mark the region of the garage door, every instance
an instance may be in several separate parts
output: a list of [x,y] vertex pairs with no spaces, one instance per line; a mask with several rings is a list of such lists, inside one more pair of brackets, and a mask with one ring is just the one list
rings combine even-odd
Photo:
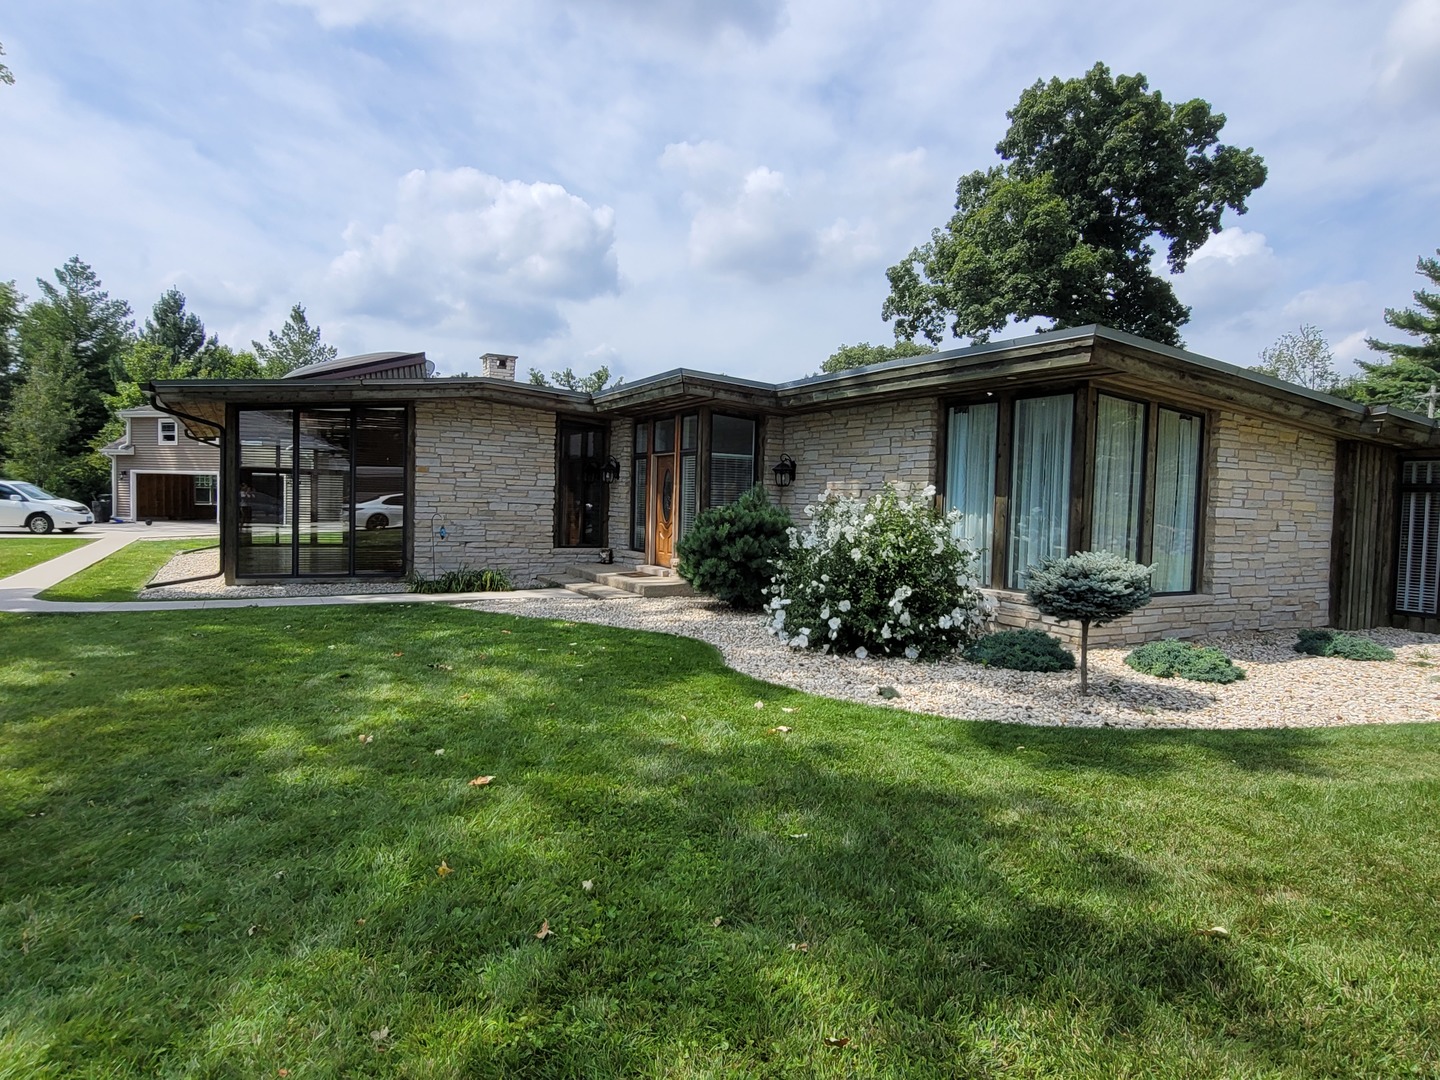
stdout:
[[216,520],[215,477],[211,474],[163,474],[141,473],[136,478],[136,519],[187,520]]

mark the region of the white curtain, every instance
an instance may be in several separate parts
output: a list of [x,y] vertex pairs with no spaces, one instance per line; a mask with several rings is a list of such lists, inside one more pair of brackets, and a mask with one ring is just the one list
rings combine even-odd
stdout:
[[1158,593],[1193,592],[1201,426],[1200,418],[1161,408],[1158,418],[1156,460],[1152,590]]
[[1029,568],[1048,558],[1066,554],[1068,542],[1071,455],[1074,405],[1071,394],[1016,400],[1014,410],[1014,448],[1012,470],[1009,563],[1009,583],[1011,588],[1024,588]]
[[1131,560],[1138,559],[1140,526],[1145,408],[1143,404],[1101,395],[1098,400],[1096,424],[1091,549],[1115,553]]
[[993,531],[998,404],[987,403],[951,409],[949,418],[946,505],[948,509],[957,510],[963,515],[957,538],[970,549],[981,553],[979,576],[982,582],[989,584],[992,563],[990,548]]

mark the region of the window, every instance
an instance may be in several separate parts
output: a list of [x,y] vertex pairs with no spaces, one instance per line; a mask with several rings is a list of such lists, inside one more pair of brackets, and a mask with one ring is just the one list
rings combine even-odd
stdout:
[[1140,543],[1146,407],[1142,403],[1100,395],[1097,403],[1090,547],[1094,550],[1110,552],[1134,561],[1139,559]]
[[178,433],[177,422],[173,420],[162,420],[158,422],[159,438],[160,444],[175,444],[178,440]]
[[755,458],[756,424],[754,420],[714,414],[711,418],[709,489],[707,502],[709,507],[718,507],[732,504],[755,485]]
[[1401,467],[1401,488],[1399,522],[1399,544],[1395,606],[1397,612],[1433,616],[1440,612],[1440,540],[1440,460],[1404,461]]
[[699,414],[690,414],[682,417],[680,422],[679,501],[676,542],[683,538],[691,528],[698,511],[698,444]]
[[948,434],[946,505],[962,514],[956,537],[969,548],[980,553],[979,580],[989,583],[992,573],[991,549],[994,521],[998,404],[984,403],[951,409]]
[[644,552],[646,548],[647,527],[649,444],[650,425],[647,420],[635,424],[633,446],[631,501],[630,546],[632,550]]
[[1015,404],[1010,503],[1012,513],[1008,581],[1011,588],[1024,589],[1029,569],[1046,559],[1066,554],[1068,547],[1070,480],[1074,402],[1072,394],[1016,400]]
[[[1097,393],[1083,427],[1090,434],[1077,445],[1077,406],[1086,400],[1073,393],[1018,398],[1003,394],[948,409],[944,461],[945,506],[961,514],[955,536],[980,555],[978,577],[993,588],[1025,589],[1029,569],[1047,558],[1069,554],[1080,544],[1153,565],[1152,588],[1157,594],[1195,591],[1200,541],[1200,489],[1203,436],[1203,418],[1153,403]],[[1440,504],[1440,462],[1435,462],[1436,500]],[[1440,505],[1436,507],[1436,529],[1440,532]]]
[[557,424],[557,437],[559,442],[556,523],[556,547],[601,547],[605,540],[605,508],[608,500],[606,488],[600,478],[606,458],[605,432],[603,427],[562,420]]
[[216,478],[212,475],[197,475],[193,477],[194,487],[194,502],[196,506],[215,506]]

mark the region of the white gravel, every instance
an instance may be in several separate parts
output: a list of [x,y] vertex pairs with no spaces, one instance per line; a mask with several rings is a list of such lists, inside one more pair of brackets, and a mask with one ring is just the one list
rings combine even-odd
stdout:
[[[670,633],[694,638],[717,646],[729,667],[757,678],[822,696],[954,717],[1050,726],[1197,729],[1288,728],[1440,721],[1440,636],[1378,628],[1363,635],[1396,651],[1395,662],[1361,662],[1306,656],[1292,651],[1295,633],[1249,633],[1197,639],[1198,643],[1219,646],[1246,671],[1246,679],[1225,685],[1156,678],[1138,673],[1122,664],[1128,649],[1092,648],[1090,655],[1091,696],[1080,696],[1077,673],[1025,673],[986,668],[965,662],[913,663],[902,659],[840,658],[789,648],[767,633],[763,617],[734,613],[702,598],[592,600],[557,590],[553,598],[497,599],[466,605],[475,609]],[[899,691],[899,698],[881,698],[878,688],[889,685]]]
[[164,586],[163,582],[219,574],[218,552],[215,548],[179,554],[172,559],[151,579],[162,586],[144,590],[138,599],[156,600],[244,599],[353,594],[357,592],[374,593],[392,593],[408,591],[403,583],[394,581],[321,583],[299,583],[280,585],[225,586],[222,578],[215,576],[205,579]]

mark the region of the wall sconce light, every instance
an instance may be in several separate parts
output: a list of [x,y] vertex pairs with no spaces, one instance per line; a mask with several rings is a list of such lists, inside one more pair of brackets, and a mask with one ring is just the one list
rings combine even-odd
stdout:
[[129,469],[123,469],[119,471],[119,479],[128,481],[129,475]]
[[621,465],[613,455],[608,457],[600,472],[600,478],[601,482],[607,485],[613,484],[619,480],[621,473]]
[[772,470],[776,486],[782,488],[791,486],[796,474],[796,462],[787,454],[782,454],[779,460]]

